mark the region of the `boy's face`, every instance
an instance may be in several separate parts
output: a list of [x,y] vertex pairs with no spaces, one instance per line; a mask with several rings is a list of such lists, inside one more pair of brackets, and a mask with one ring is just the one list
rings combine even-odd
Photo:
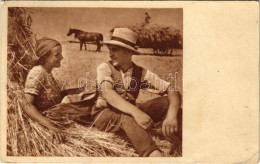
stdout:
[[121,66],[127,63],[132,62],[131,55],[132,57],[132,55],[129,50],[119,46],[113,45],[108,45],[108,47],[110,51],[110,57],[112,61],[112,64],[115,66]]

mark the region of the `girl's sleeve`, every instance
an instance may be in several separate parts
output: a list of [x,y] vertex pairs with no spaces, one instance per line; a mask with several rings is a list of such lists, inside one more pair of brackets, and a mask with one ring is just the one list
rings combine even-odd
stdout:
[[39,95],[40,92],[44,86],[44,73],[41,69],[35,68],[33,68],[28,74],[26,79],[24,92],[27,93],[33,94],[35,95]]

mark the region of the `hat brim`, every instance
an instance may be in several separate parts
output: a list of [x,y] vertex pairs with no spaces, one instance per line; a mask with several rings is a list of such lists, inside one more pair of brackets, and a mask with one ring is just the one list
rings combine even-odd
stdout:
[[101,42],[102,44],[109,45],[114,45],[122,47],[130,50],[135,54],[140,54],[140,52],[136,49],[131,46],[128,45],[118,41],[114,40],[109,40],[111,41],[105,41]]

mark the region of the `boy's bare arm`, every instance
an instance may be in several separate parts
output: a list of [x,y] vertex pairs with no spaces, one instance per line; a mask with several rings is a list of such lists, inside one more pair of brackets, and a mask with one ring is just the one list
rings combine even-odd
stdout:
[[152,120],[149,116],[134,105],[130,103],[123,98],[117,93],[112,89],[112,85],[110,82],[106,82],[106,81],[101,84],[101,89],[102,95],[110,105],[119,110],[132,116],[139,125],[145,129],[148,129],[151,125],[152,124]]
[[170,86],[167,91],[168,93],[169,103],[169,107],[165,120],[163,121],[162,130],[163,134],[166,136],[172,135],[175,131],[177,134],[178,130],[178,118],[177,120],[178,113],[180,109],[181,101],[181,97],[179,92],[177,91],[172,90],[171,91]]

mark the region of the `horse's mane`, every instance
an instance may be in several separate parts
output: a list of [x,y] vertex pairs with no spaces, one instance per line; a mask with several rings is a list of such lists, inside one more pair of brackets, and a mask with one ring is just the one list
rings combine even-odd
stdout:
[[74,38],[77,38],[80,33],[84,33],[84,31],[77,29],[70,28],[72,29],[69,30],[73,31],[74,35],[75,33]]
[[72,28],[71,30],[82,32],[85,32],[79,29],[74,29]]

